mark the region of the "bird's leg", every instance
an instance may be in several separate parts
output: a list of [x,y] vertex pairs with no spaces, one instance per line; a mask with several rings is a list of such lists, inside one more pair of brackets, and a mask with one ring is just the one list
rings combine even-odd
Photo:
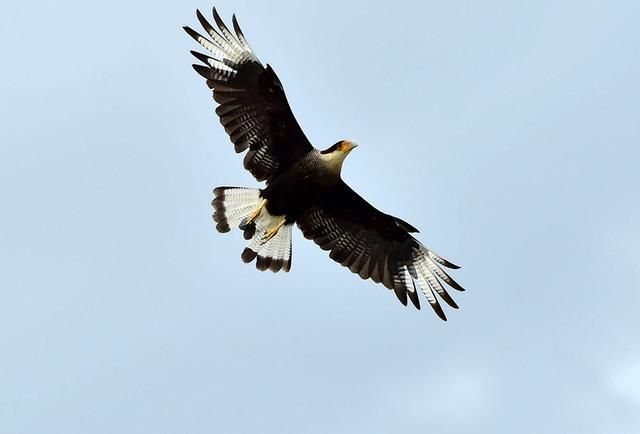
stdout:
[[244,224],[247,225],[254,223],[256,219],[260,216],[262,210],[265,206],[267,201],[265,198],[261,199],[257,207],[256,208]]
[[281,220],[279,221],[277,225],[274,226],[269,228],[265,233],[261,241],[261,245],[265,244],[269,241],[275,236],[285,223],[285,216],[281,216]]

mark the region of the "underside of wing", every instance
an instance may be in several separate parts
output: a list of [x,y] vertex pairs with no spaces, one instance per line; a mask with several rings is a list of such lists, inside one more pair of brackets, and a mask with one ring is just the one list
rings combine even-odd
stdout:
[[276,174],[293,164],[313,148],[307,139],[292,113],[280,81],[270,66],[264,67],[253,52],[242,32],[234,15],[233,20],[234,33],[229,30],[214,8],[213,13],[216,28],[197,10],[197,17],[208,36],[204,36],[189,27],[184,27],[185,31],[210,53],[206,54],[190,51],[202,63],[193,65],[194,69],[205,78],[209,88],[213,90],[213,96],[218,105],[216,113],[235,147],[236,153],[246,152],[243,165],[259,181],[268,181]]
[[442,282],[459,291],[465,290],[446,273],[443,268],[460,268],[442,258],[416,240],[409,232],[416,232],[412,226],[401,220],[381,212],[368,203],[344,183],[340,182],[337,186],[328,192],[321,200],[298,219],[298,225],[306,238],[311,239],[324,250],[328,250],[332,259],[359,275],[363,279],[371,279],[393,290],[400,301],[406,306],[408,298],[416,308],[420,309],[418,289],[424,294],[430,305],[441,319],[447,320],[436,294],[452,308],[459,308],[445,288]]

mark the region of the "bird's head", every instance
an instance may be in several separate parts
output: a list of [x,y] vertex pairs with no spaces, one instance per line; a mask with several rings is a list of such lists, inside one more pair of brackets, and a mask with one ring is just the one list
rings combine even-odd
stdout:
[[341,140],[330,147],[320,152],[320,156],[327,167],[333,171],[340,173],[343,162],[346,157],[354,148],[358,146],[354,141],[348,140]]

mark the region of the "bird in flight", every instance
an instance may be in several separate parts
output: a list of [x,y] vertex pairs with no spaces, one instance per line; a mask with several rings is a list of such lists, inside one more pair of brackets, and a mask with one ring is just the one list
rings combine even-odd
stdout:
[[258,270],[290,271],[292,255],[292,228],[295,223],[307,239],[311,239],[334,260],[365,279],[370,279],[392,290],[403,305],[409,300],[420,310],[419,289],[440,319],[447,320],[438,298],[454,308],[459,308],[442,283],[460,291],[465,291],[443,268],[460,268],[426,247],[411,235],[419,230],[399,218],[383,213],[368,203],[342,180],[341,171],[344,160],[357,145],[352,140],[341,140],[324,150],[317,150],[307,138],[292,113],[280,81],[270,65],[264,66],[256,56],[233,15],[233,34],[213,7],[215,27],[197,10],[196,15],[207,37],[186,26],[184,30],[210,54],[190,51],[202,63],[192,65],[196,72],[204,77],[217,105],[215,111],[238,153],[244,153],[243,165],[257,180],[266,182],[265,188],[219,187],[214,189],[213,214],[218,232],[229,232],[233,227],[242,230],[249,243],[240,256],[246,264],[255,260]]

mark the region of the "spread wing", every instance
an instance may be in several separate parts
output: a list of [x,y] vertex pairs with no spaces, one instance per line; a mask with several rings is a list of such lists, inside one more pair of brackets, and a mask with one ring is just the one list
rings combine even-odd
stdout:
[[445,272],[442,267],[459,268],[425,247],[409,233],[418,231],[407,223],[395,217],[382,213],[367,202],[341,180],[337,185],[327,192],[316,205],[305,212],[296,222],[306,238],[311,239],[324,250],[329,250],[331,258],[365,279],[369,278],[393,290],[400,301],[406,306],[408,297],[417,309],[421,308],[417,292],[419,287],[438,316],[446,321],[446,317],[438,301],[436,294],[450,306],[454,308],[458,307],[441,282],[461,291],[465,290]]
[[254,54],[238,25],[234,14],[233,23],[235,35],[228,29],[214,8],[212,13],[218,29],[212,26],[198,10],[197,17],[209,37],[203,36],[189,27],[184,27],[185,31],[210,52],[211,56],[193,51],[190,52],[204,64],[193,64],[194,69],[205,78],[209,88],[213,90],[213,96],[218,105],[216,113],[239,154],[248,149],[243,162],[244,166],[259,181],[269,181],[273,176],[294,163],[313,148],[298,124],[290,108],[280,81],[269,65],[265,68]]

